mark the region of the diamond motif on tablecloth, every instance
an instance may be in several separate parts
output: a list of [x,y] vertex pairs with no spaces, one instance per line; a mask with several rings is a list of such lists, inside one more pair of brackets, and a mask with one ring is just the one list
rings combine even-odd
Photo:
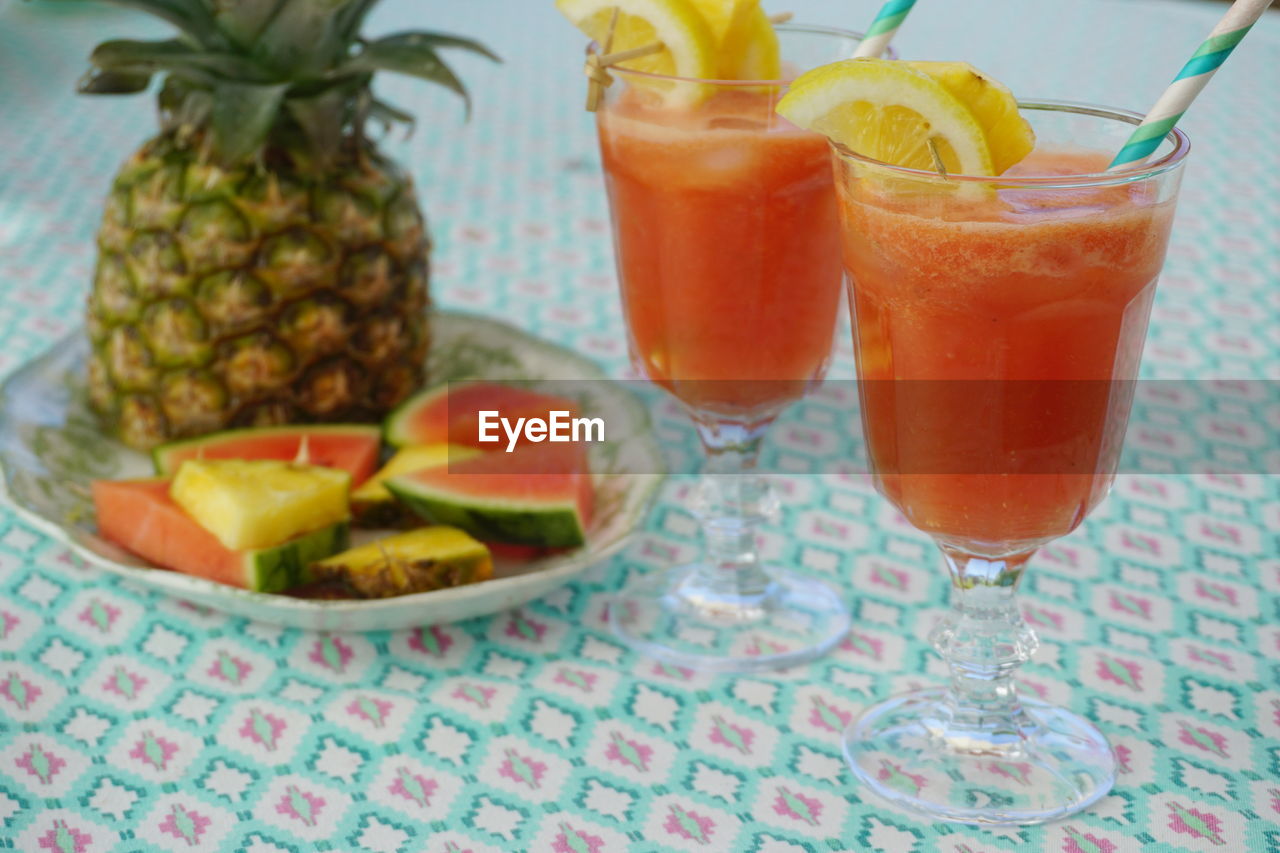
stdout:
[[116,848],[120,835],[70,809],[56,808],[40,810],[25,830],[18,834],[14,840],[16,849],[22,851],[65,853],[105,853]]
[[1157,660],[1111,649],[1086,648],[1079,651],[1080,669],[1079,677],[1090,689],[1124,698],[1147,701],[1149,697],[1162,695],[1164,687],[1164,666]]
[[50,798],[66,795],[90,765],[90,758],[46,735],[19,733],[0,752],[0,772],[34,796]]
[[388,646],[406,660],[434,667],[443,668],[459,666],[467,657],[474,645],[474,641],[466,632],[458,630],[456,626],[442,625],[421,627],[408,631],[393,632]]
[[14,599],[0,597],[0,652],[15,652],[23,647],[31,637],[41,629],[42,620],[36,612],[22,606]]
[[140,820],[134,830],[136,836],[152,845],[154,849],[192,851],[199,853],[214,853],[222,849],[222,843],[238,823],[233,813],[186,795],[171,794],[158,797],[154,808]]
[[78,592],[62,605],[57,624],[74,637],[93,643],[100,647],[121,644],[132,634],[144,609],[135,601],[96,589],[86,589]]
[[553,812],[542,819],[538,832],[532,838],[530,850],[545,850],[551,853],[608,853],[612,850],[626,850],[629,843],[625,835],[616,828],[608,827],[569,812]]
[[664,795],[654,798],[650,804],[648,817],[641,830],[645,838],[661,845],[662,849],[687,853],[695,851],[737,849],[735,842],[741,827],[741,822],[735,815],[716,807],[691,802],[686,796]]
[[600,708],[610,706],[620,678],[616,671],[595,665],[585,664],[568,658],[549,662],[532,681],[536,687],[578,706],[589,708]]
[[1250,683],[1257,679],[1257,668],[1253,658],[1235,650],[1204,642],[1198,639],[1177,638],[1169,641],[1168,651],[1171,661],[1189,670],[1197,671],[1213,678],[1219,678],[1238,683]]
[[274,777],[253,809],[255,817],[264,823],[286,832],[302,841],[315,842],[331,838],[350,803],[349,795],[338,789],[296,774]]
[[199,655],[194,658],[187,672],[188,679],[211,692],[235,695],[252,695],[258,693],[274,672],[275,665],[271,659],[250,649],[246,645],[228,639],[220,638],[204,644]]
[[401,755],[384,758],[378,773],[369,784],[370,798],[382,805],[393,809],[416,821],[437,820],[448,814],[455,800],[464,789],[465,783],[456,775],[430,766],[413,758]]
[[534,748],[521,739],[513,736],[500,736],[489,741],[487,755],[474,773],[486,788],[520,798],[529,803],[554,803],[567,785],[572,768],[567,759],[543,750]]
[[776,728],[739,714],[721,703],[706,703],[699,706],[688,736],[690,746],[709,755],[737,766],[756,768],[768,766],[773,762],[773,753],[780,736]]
[[630,783],[655,784],[666,780],[680,752],[675,745],[617,720],[604,721],[595,728],[594,735],[583,756],[588,765]]
[[87,674],[80,683],[80,694],[123,711],[139,711],[151,707],[155,701],[168,687],[172,680],[171,676],[153,667],[142,664],[136,659],[123,654],[103,657],[97,668]]
[[398,742],[414,706],[410,699],[380,691],[361,689],[338,692],[332,703],[324,710],[325,719],[359,735],[369,742],[380,744],[390,744]]
[[1158,792],[1146,805],[1153,825],[1168,831],[1170,840],[1180,848],[1197,851],[1248,849],[1244,842],[1246,819],[1222,803],[1212,803],[1196,798],[1189,792]]
[[106,757],[110,766],[127,770],[135,776],[153,784],[181,781],[186,778],[187,769],[205,747],[202,738],[156,720],[138,720],[127,725]]
[[304,633],[299,635],[298,640],[289,658],[291,669],[326,682],[349,683],[358,680],[376,658],[376,652],[368,639],[355,634],[320,634]]
[[46,719],[59,704],[66,695],[66,689],[29,666],[16,661],[0,660],[0,719],[7,719],[19,723],[31,723]]
[[285,766],[289,764],[312,723],[310,717],[280,704],[256,699],[247,699],[232,705],[216,735],[218,743],[259,764],[270,766]]

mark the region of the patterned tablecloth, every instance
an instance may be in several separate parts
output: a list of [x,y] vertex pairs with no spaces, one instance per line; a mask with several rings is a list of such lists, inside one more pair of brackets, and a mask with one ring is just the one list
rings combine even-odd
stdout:
[[[941,679],[941,664],[922,638],[944,607],[948,588],[932,549],[859,480],[812,476],[781,477],[786,509],[764,544],[769,554],[845,587],[857,628],[826,660],[780,675],[707,678],[653,664],[620,647],[601,626],[602,600],[629,579],[692,553],[696,527],[679,506],[687,481],[673,481],[629,550],[522,611],[421,632],[318,635],[201,612],[77,567],[64,549],[0,511],[0,846],[30,853],[169,850],[338,851],[839,851],[1126,853],[1133,851],[1280,851],[1280,490],[1274,477],[1132,476],[1078,532],[1041,552],[1025,586],[1025,610],[1044,641],[1022,684],[1099,722],[1116,747],[1123,771],[1114,792],[1093,811],[1047,827],[995,832],[925,823],[864,796],[845,769],[837,744],[843,723],[878,696]],[[479,108],[468,126],[448,94],[399,79],[381,85],[420,116],[416,136],[390,146],[415,171],[438,241],[435,291],[441,304],[499,315],[592,356],[622,375],[625,356],[597,156],[589,118],[581,111],[580,40],[543,0],[469,0],[422,7],[404,0],[378,11],[374,32],[417,23],[484,37],[509,60],[501,69],[461,59]],[[160,27],[75,4],[11,3],[0,10],[0,367],[9,371],[77,323],[89,275],[99,202],[118,162],[152,125],[146,100],[77,99],[69,93],[90,45],[102,37],[160,33]],[[1195,144],[1144,364],[1148,376],[1280,378],[1280,16],[1272,15],[1242,44],[1185,124]],[[1219,4],[989,1],[921,4],[898,42],[903,55],[971,60],[1023,93],[1146,107],[1213,22]],[[874,2],[792,2],[801,19],[856,26],[872,17]],[[852,376],[849,354],[842,351],[833,375]],[[801,440],[779,430],[777,446]]]

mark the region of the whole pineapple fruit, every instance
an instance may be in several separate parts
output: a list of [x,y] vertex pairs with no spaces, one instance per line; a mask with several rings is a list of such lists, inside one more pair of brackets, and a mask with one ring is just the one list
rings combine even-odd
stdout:
[[367,122],[411,122],[413,117],[377,98],[369,84],[378,70],[406,73],[445,85],[466,98],[465,88],[436,52],[441,47],[462,48],[497,59],[474,41],[432,32],[406,32],[367,41],[359,36],[360,25],[377,0],[115,0],[153,13],[179,28],[179,38],[160,41],[108,41],[96,47],[79,91],[95,95],[143,92],[156,74],[164,76],[158,97],[161,132],[130,157],[115,179],[98,237],[99,255],[87,312],[93,354],[88,369],[89,399],[114,434],[138,449],[231,426],[379,418],[420,385],[429,332],[427,324],[429,239],[411,181],[365,134]]

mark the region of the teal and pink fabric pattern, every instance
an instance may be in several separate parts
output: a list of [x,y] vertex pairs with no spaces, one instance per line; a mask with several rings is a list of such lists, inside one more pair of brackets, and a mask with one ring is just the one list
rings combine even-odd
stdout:
[[[613,640],[603,621],[606,598],[632,578],[691,554],[697,527],[682,508],[689,479],[672,478],[630,548],[568,585],[514,612],[421,630],[323,635],[237,619],[143,591],[80,565],[65,549],[0,508],[0,848],[28,853],[149,853],[155,851],[534,853],[883,851],[887,853],[1280,853],[1280,482],[1263,475],[1122,475],[1110,500],[1078,531],[1039,554],[1024,585],[1026,614],[1043,639],[1022,689],[1090,717],[1108,734],[1121,762],[1118,785],[1096,808],[1056,825],[994,831],[922,822],[870,798],[853,784],[838,747],[844,724],[874,700],[945,677],[924,637],[947,603],[947,582],[931,544],[896,515],[860,475],[779,474],[784,513],[764,538],[766,555],[842,586],[856,626],[831,656],[795,670],[758,676],[705,676],[641,659]],[[469,124],[449,96],[408,81],[388,80],[386,96],[418,113],[416,135],[386,143],[414,172],[437,240],[434,286],[438,303],[500,317],[592,357],[620,377],[628,370],[592,122],[582,110],[581,41],[547,3],[507,0],[422,5],[391,0],[373,17],[373,32],[417,24],[482,37],[507,59],[500,68],[460,59],[478,106]],[[35,2],[0,7],[0,342],[0,371],[8,372],[80,323],[100,200],[117,165],[153,125],[148,103],[75,99],[70,90],[90,45],[108,36],[148,37],[161,29],[90,5]],[[1143,365],[1149,377],[1280,379],[1280,106],[1271,83],[1280,60],[1280,19],[1271,14],[1257,24],[1184,123],[1195,145]],[[904,56],[970,60],[1023,94],[1146,108],[1222,11],[1216,3],[987,0],[919,5],[894,43]],[[771,452],[803,469],[835,442],[837,406],[820,396],[806,403],[806,423],[776,430]],[[813,22],[865,26],[879,3],[800,0],[767,8]],[[919,782],[886,761],[883,776],[906,788]],[[845,339],[831,375],[853,376]]]

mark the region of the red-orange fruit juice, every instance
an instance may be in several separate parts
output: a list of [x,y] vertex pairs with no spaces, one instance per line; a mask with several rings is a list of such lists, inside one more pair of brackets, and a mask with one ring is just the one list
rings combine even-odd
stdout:
[[[878,487],[917,528],[974,553],[1015,553],[1071,531],[1104,495],[1114,474],[1156,282],[1167,246],[1174,202],[1157,200],[1149,183],[1061,188],[975,186],[964,198],[954,189],[896,188],[849,164],[837,162],[844,262],[850,281],[864,430]],[[1003,177],[1104,172],[1110,157],[1096,152],[1037,150]]]
[[599,135],[612,216],[622,299],[634,360],[645,375],[696,409],[727,414],[771,414],[800,395],[823,371],[831,349],[840,294],[839,231],[828,145],[822,136],[795,128],[773,112],[779,87],[744,87],[721,90],[692,108],[667,108],[650,92],[632,88],[599,113]]

